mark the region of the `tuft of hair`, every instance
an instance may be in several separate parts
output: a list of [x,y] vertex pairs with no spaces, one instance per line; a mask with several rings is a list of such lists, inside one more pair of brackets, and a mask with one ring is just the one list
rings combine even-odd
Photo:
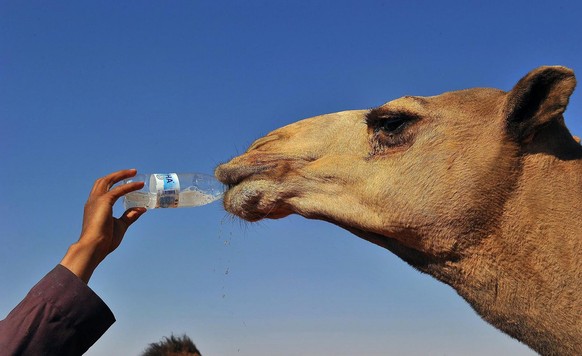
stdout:
[[143,356],[201,356],[200,352],[197,348],[192,340],[185,334],[181,337],[177,337],[172,334],[170,337],[165,337],[159,342],[149,344],[148,348],[140,355]]

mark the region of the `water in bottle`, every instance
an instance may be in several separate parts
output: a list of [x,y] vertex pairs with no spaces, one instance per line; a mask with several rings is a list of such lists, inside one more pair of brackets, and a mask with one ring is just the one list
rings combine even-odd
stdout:
[[165,173],[161,174],[139,174],[122,182],[127,183],[140,181],[144,181],[144,187],[140,190],[128,193],[124,197],[124,207],[127,209],[133,207],[144,207],[148,209],[161,208],[193,207],[207,204],[212,202],[221,198],[224,193],[224,185],[217,180],[212,176],[199,173]]

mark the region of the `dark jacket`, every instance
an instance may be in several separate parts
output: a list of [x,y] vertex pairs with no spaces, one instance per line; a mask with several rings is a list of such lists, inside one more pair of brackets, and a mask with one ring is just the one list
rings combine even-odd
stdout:
[[113,314],[104,302],[81,280],[66,268],[58,265],[32,288],[25,298],[14,308],[4,320],[0,321],[0,355],[81,355],[91,347],[115,321]]

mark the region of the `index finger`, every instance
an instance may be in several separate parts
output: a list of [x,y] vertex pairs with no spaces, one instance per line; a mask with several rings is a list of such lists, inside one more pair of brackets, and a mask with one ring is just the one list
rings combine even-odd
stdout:
[[145,183],[143,181],[139,181],[137,182],[133,182],[119,185],[110,190],[107,194],[110,195],[113,201],[114,202],[121,197],[126,194],[140,189],[144,187]]
[[122,180],[132,177],[136,175],[137,171],[136,169],[127,169],[111,173],[103,177],[96,180],[92,189],[91,195],[96,193],[99,194],[103,194],[107,193],[112,186]]

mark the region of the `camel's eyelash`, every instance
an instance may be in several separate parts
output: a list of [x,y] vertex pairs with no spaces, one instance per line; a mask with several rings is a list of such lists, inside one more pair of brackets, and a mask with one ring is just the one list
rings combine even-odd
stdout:
[[368,127],[373,128],[379,127],[384,122],[392,120],[415,121],[419,119],[418,115],[405,111],[396,111],[384,112],[380,109],[376,108],[368,111],[365,116],[365,122]]

